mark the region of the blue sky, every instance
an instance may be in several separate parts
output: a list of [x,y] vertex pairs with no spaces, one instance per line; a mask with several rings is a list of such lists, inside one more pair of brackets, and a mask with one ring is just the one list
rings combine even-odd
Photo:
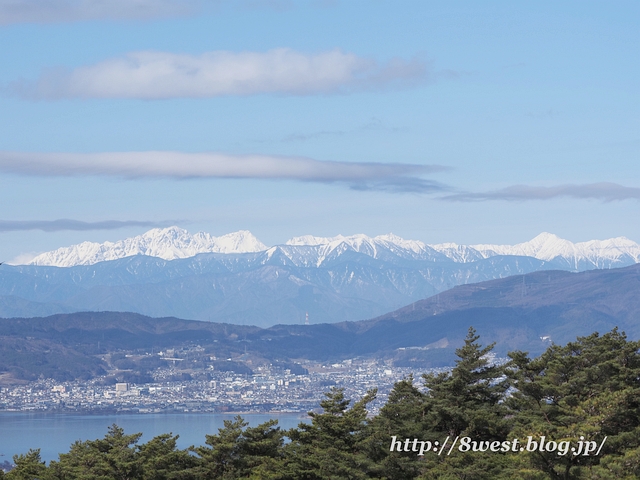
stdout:
[[217,235],[247,228],[266,244],[280,243],[295,235],[378,234],[390,233],[431,243],[518,243],[546,230],[573,241],[625,236],[640,242],[640,121],[640,32],[640,5],[636,2],[442,2],[363,0],[181,0],[0,0],[0,262],[83,241],[115,240],[172,224]]

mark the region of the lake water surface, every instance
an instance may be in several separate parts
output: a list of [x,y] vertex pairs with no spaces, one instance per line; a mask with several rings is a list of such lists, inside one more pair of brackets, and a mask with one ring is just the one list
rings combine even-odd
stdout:
[[[159,414],[95,415],[43,414],[3,412],[0,415],[0,464],[5,460],[11,461],[14,454],[25,453],[31,448],[41,448],[41,458],[46,461],[57,460],[59,453],[66,453],[75,440],[93,440],[104,437],[109,426],[114,423],[123,428],[126,434],[144,433],[139,443],[143,443],[160,434],[171,433],[180,435],[177,447],[185,448],[191,445],[204,445],[206,434],[216,434],[223,425],[223,421],[235,418],[234,414]],[[252,427],[274,418],[279,421],[279,426],[284,429],[295,427],[301,422],[310,422],[306,416],[298,414],[247,414],[242,416]]]

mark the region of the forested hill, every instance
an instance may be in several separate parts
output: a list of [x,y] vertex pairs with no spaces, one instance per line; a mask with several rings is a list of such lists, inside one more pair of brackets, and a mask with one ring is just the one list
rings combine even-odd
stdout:
[[223,479],[321,480],[326,479],[382,479],[395,480],[464,478],[478,480],[543,479],[631,479],[640,476],[640,421],[638,410],[640,363],[640,342],[633,342],[617,331],[581,337],[565,346],[552,346],[536,359],[515,351],[508,364],[492,365],[487,358],[492,346],[483,346],[472,328],[457,351],[457,363],[449,373],[425,374],[419,382],[410,377],[398,381],[378,414],[368,418],[367,406],[376,396],[375,388],[360,398],[347,399],[342,389],[331,389],[320,404],[323,412],[310,412],[311,422],[289,430],[280,430],[275,419],[252,428],[240,417],[226,421],[223,429],[206,436],[205,445],[182,450],[177,447],[177,436],[167,433],[140,444],[141,433],[127,434],[114,424],[103,439],[76,442],[47,466],[36,449],[12,457],[16,467],[3,477],[8,480],[119,479],[177,479],[188,480]]
[[137,314],[112,312],[61,314],[43,318],[21,319],[0,319],[0,371],[29,372],[52,376],[64,371],[64,377],[91,376],[100,373],[100,363],[96,355],[117,351],[151,352],[183,345],[200,345],[209,353],[221,358],[237,358],[246,353],[266,360],[287,361],[294,359],[326,360],[364,356],[391,358],[398,365],[442,365],[452,362],[454,349],[460,345],[470,325],[474,326],[487,342],[496,342],[495,352],[500,356],[519,348],[537,355],[553,342],[561,344],[594,331],[606,332],[617,326],[633,339],[640,338],[640,271],[640,265],[625,268],[574,273],[556,271],[535,273],[459,287],[369,321],[311,325],[280,325],[265,329],[254,327],[166,318],[155,319]]
[[456,339],[463,337],[469,325],[474,325],[483,332],[483,338],[497,342],[497,350],[523,348],[539,354],[544,348],[543,343],[566,343],[577,335],[584,335],[594,331],[607,331],[617,326],[632,338],[640,338],[640,264],[624,268],[588,271],[579,273],[559,271],[537,272],[474,284],[460,286],[368,321],[358,323],[359,328],[365,331],[377,325],[390,322],[400,324],[397,328],[410,330],[421,323],[429,323],[432,335]]

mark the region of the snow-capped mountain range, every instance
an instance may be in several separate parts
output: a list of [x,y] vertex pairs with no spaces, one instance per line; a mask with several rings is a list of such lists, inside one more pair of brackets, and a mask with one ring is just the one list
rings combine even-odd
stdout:
[[192,234],[177,227],[151,230],[142,235],[116,242],[94,243],[87,242],[38,255],[29,265],[1,265],[0,270],[0,317],[29,317],[80,311],[128,311],[156,317],[174,316],[180,318],[251,324],[261,326],[303,322],[308,312],[312,323],[368,319],[461,285],[549,270],[579,271],[629,266],[640,262],[640,246],[625,238],[575,243],[544,232],[528,242],[515,245],[459,245],[451,243],[430,245],[389,234],[372,237],[364,235],[325,237],[306,236],[293,238],[284,244],[268,247],[246,230],[217,237],[204,233]]
[[483,244],[467,246],[449,243],[432,245],[433,248],[455,261],[466,262],[501,255],[533,257],[539,260],[549,261],[560,259],[567,261],[576,270],[582,269],[587,266],[594,268],[608,268],[616,264],[628,264],[640,262],[640,245],[625,237],[618,237],[605,240],[594,240],[576,243],[561,238],[553,234],[544,232],[527,242],[514,245],[499,245]]
[[37,255],[29,264],[43,266],[71,267],[81,265],[91,265],[101,262],[142,255],[171,260],[189,258],[204,253],[236,254],[265,252],[267,259],[276,254],[282,254],[295,265],[320,267],[328,260],[350,251],[381,260],[390,255],[408,260],[419,260],[433,262],[443,262],[469,263],[496,256],[515,256],[530,257],[545,261],[562,261],[569,270],[582,270],[592,268],[607,268],[640,262],[640,245],[624,237],[573,243],[549,233],[542,233],[530,241],[514,245],[460,245],[449,243],[428,245],[420,241],[404,239],[392,234],[371,237],[361,234],[349,236],[317,237],[309,235],[291,238],[283,245],[267,247],[248,231],[244,230],[217,237],[201,232],[192,235],[186,230],[174,227],[152,229],[141,235],[116,242],[95,243],[86,242]]
[[248,231],[240,231],[216,237],[206,233],[200,232],[192,235],[187,231],[176,226],[162,229],[158,228],[150,230],[144,234],[115,242],[96,243],[92,242],[85,242],[41,254],[35,257],[29,264],[33,265],[67,267],[82,265],[90,265],[105,261],[114,260],[137,255],[143,255],[161,258],[167,260],[172,260],[191,257],[201,253],[243,253],[264,251],[268,248]]

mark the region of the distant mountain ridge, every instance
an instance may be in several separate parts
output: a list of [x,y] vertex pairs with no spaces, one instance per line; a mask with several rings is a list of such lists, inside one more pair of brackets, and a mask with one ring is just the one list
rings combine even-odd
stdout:
[[[550,234],[543,234],[528,242],[513,246],[487,245],[463,246],[452,244],[429,245],[388,234],[372,238],[364,235],[342,236],[331,238],[297,237],[282,245],[267,247],[246,231],[219,237],[202,234],[191,235],[181,228],[155,229],[142,236],[115,243],[80,245],[50,253],[34,262],[73,266],[36,265],[0,265],[0,317],[28,317],[83,311],[110,311],[133,312],[154,317],[174,316],[180,318],[262,326],[303,323],[308,312],[311,323],[330,323],[371,318],[461,285],[549,270],[580,271],[637,265],[640,254],[638,245],[624,238],[574,244]],[[96,261],[104,258],[114,258],[108,261]]]
[[268,248],[247,230],[240,231],[216,237],[204,232],[200,232],[193,235],[183,229],[176,226],[162,229],[158,228],[150,230],[141,235],[116,242],[108,242],[102,243],[86,242],[76,245],[65,247],[38,255],[29,262],[30,265],[69,267],[80,265],[90,265],[102,262],[138,255],[143,255],[161,258],[167,260],[192,257],[201,253],[242,253],[263,251]]
[[309,235],[291,238],[283,245],[268,247],[258,240],[251,232],[244,230],[216,237],[202,231],[193,235],[185,230],[175,226],[162,229],[153,229],[141,235],[116,242],[95,243],[87,242],[40,254],[31,261],[29,265],[68,267],[94,264],[139,255],[143,255],[170,260],[189,258],[202,253],[221,253],[230,254],[267,252],[268,257],[282,251],[294,264],[320,267],[324,262],[349,250],[364,254],[375,259],[384,259],[389,253],[406,259],[437,262],[449,260],[458,263],[467,263],[502,255],[531,257],[539,260],[564,262],[567,269],[578,271],[586,269],[619,267],[640,262],[640,245],[624,237],[575,243],[545,232],[526,242],[514,245],[462,245],[447,243],[429,245],[417,240],[406,240],[393,234],[381,235],[372,238],[362,234],[349,236],[317,237]]
[[[534,257],[540,260],[550,261],[561,258],[572,264],[575,270],[581,269],[581,265],[591,265],[595,268],[609,268],[614,264],[638,263],[640,259],[640,245],[624,237],[619,237],[601,241],[596,240],[574,243],[546,232],[537,236],[530,241],[511,246],[507,245],[474,245],[468,248],[477,251],[486,258],[497,255],[510,255]],[[443,253],[446,247],[435,244],[434,248]]]
[[633,340],[640,339],[640,264],[625,268],[598,270],[576,273],[557,271],[537,272],[458,287],[370,320],[310,325],[278,325],[265,329],[254,326],[192,321],[175,318],[152,318],[129,312],[83,312],[28,319],[18,318],[0,319],[0,366],[11,366],[34,377],[43,374],[72,377],[80,375],[87,377],[100,374],[100,361],[97,354],[112,351],[156,350],[196,344],[219,357],[242,363],[245,359],[268,359],[271,363],[307,359],[331,363],[345,358],[370,357],[391,361],[397,366],[425,367],[451,365],[455,359],[455,349],[461,346],[470,326],[476,328],[483,344],[496,343],[494,352],[501,357],[516,349],[526,350],[533,356],[540,354],[552,343],[560,345],[596,331],[602,334],[617,327]]

